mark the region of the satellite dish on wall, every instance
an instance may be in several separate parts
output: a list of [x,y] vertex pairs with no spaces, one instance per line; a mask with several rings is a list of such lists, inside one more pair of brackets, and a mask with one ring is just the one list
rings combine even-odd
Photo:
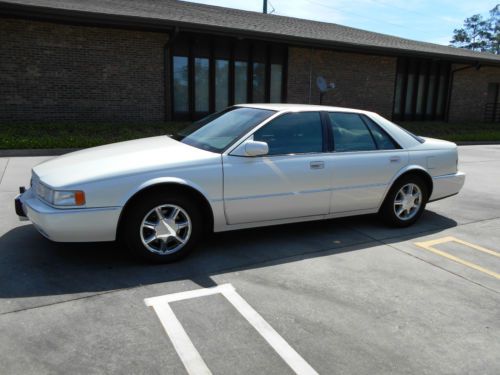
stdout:
[[334,82],[328,83],[326,80],[323,76],[318,76],[316,82],[318,88],[320,92],[320,104],[322,104],[323,95],[327,92],[335,88],[336,86]]
[[327,91],[328,89],[328,85],[326,79],[322,76],[318,76],[316,81],[318,89],[322,92],[322,93]]

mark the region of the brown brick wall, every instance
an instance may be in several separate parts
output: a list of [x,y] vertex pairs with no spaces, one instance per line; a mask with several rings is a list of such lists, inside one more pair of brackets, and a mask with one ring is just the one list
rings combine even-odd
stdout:
[[[336,85],[335,89],[324,96],[323,104],[363,109],[377,112],[386,117],[391,118],[396,72],[397,58],[332,51],[290,47],[289,52],[288,79],[288,92],[287,101],[291,103],[319,104],[319,91],[316,86],[316,78],[321,75],[329,82],[333,81]],[[312,80],[310,87],[310,76]]]
[[0,121],[36,122],[61,121],[113,122],[164,121],[165,100],[164,77],[164,46],[168,39],[168,34],[105,28],[63,25],[50,23],[0,18]]
[[[0,122],[48,122],[52,121],[101,122],[152,122],[165,120],[165,102],[169,103],[169,91],[164,72],[164,46],[168,39],[167,33],[65,25],[45,22],[0,18]],[[392,114],[392,107],[396,69],[396,58],[352,53],[294,47],[289,47],[287,102],[319,104],[319,92],[316,86],[316,78],[321,75],[338,86],[324,96],[323,104],[358,108],[372,110],[390,118]],[[450,110],[450,121],[483,121],[489,82],[500,82],[500,68],[482,67],[479,71],[472,69],[456,72]]]
[[[452,96],[451,97],[449,118],[450,122],[479,121],[484,121],[485,106],[488,101],[488,83],[500,83],[500,68],[494,67],[482,67],[478,70],[471,68],[454,73]],[[452,69],[462,68],[465,65],[453,65]]]

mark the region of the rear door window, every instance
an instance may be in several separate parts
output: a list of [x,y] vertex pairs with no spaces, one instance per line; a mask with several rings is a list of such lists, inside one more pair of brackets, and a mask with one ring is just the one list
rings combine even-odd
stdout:
[[362,117],[371,132],[379,150],[387,150],[398,149],[400,148],[388,134],[376,124],[372,120],[365,116]]
[[367,151],[376,150],[377,146],[373,137],[360,115],[353,113],[329,112],[328,114],[332,128],[334,147],[334,151],[338,152],[361,151]]

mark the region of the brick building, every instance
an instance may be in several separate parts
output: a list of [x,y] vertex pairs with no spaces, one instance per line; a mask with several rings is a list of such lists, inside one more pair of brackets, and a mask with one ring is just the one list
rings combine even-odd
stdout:
[[395,120],[428,120],[471,121],[495,120],[500,80],[500,56],[409,40],[332,24],[171,0],[0,0],[0,122],[84,121],[89,122],[153,122],[174,119],[194,119],[233,104],[245,102],[268,102],[319,103],[320,93],[315,82],[320,75],[337,86],[324,96],[323,104],[353,107],[375,111]]

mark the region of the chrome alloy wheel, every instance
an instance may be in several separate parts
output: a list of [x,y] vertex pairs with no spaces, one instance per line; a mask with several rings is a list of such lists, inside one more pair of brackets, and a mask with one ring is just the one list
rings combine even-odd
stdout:
[[398,192],[395,197],[394,204],[394,211],[396,215],[399,219],[404,221],[412,219],[418,212],[421,206],[422,202],[422,194],[421,190],[418,185],[412,183],[408,183],[401,188]]
[[181,249],[188,241],[191,235],[192,225],[190,218],[186,211],[177,205],[170,204],[166,204],[155,207],[147,213],[141,223],[140,232],[141,241],[148,250],[154,253],[162,255],[174,253]]

